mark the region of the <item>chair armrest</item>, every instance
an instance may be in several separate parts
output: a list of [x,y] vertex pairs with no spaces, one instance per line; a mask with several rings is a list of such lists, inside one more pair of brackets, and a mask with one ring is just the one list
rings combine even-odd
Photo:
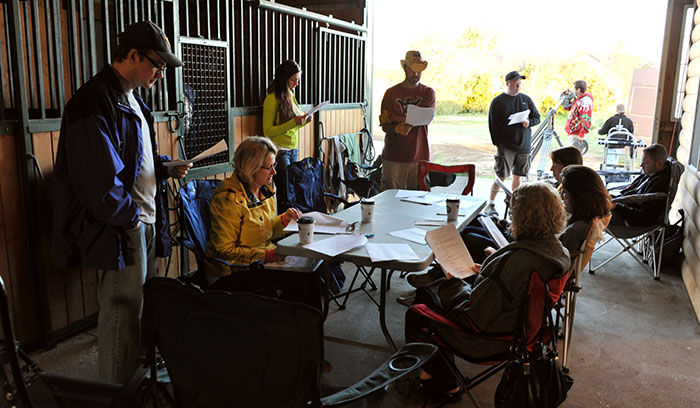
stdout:
[[636,194],[614,197],[611,202],[618,203],[622,203],[626,204],[635,203],[641,203],[663,199],[665,199],[669,195],[666,193],[658,192],[654,193]]
[[435,345],[424,343],[409,343],[403,347],[371,374],[353,385],[341,391],[321,399],[321,407],[336,407],[344,405],[363,398],[383,388],[410,373],[424,364],[436,353],[438,349]]

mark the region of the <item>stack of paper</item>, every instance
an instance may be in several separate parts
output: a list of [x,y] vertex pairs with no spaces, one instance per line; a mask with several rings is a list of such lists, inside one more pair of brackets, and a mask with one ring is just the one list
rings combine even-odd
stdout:
[[497,227],[489,216],[478,217],[479,221],[493,240],[497,244],[498,248],[505,246],[509,243],[505,237]]
[[419,107],[415,105],[408,105],[407,108],[406,119],[406,123],[412,126],[420,126],[427,125],[431,123],[435,115],[435,108],[429,107]]
[[287,255],[284,260],[280,262],[276,262],[266,263],[265,266],[266,269],[278,270],[284,270],[304,272],[310,272],[315,270],[319,265],[321,261],[316,259],[296,256]]
[[[314,233],[327,234],[346,234],[347,221],[318,212],[303,213],[303,216],[310,216],[315,219],[314,229]],[[284,231],[291,232],[298,232],[298,224],[294,219],[284,229]]]
[[367,238],[363,235],[359,234],[343,235],[337,235],[333,237],[317,241],[304,245],[303,247],[320,253],[332,257],[348,251],[357,247],[364,246],[367,242]]
[[396,192],[396,197],[401,199],[401,201],[409,202],[427,205],[431,205],[436,204],[443,203],[446,199],[443,197],[431,194],[429,192],[423,191],[400,190]]
[[400,260],[404,261],[411,260],[418,260],[418,257],[408,244],[381,244],[369,243],[365,245],[372,262],[380,262],[394,260]]
[[475,274],[472,269],[475,264],[464,243],[454,225],[452,224],[426,232],[426,239],[445,274],[452,277],[463,278]]
[[201,153],[195,157],[189,160],[182,160],[178,159],[163,163],[164,166],[169,167],[180,166],[190,164],[204,159],[227,150],[228,148],[226,141],[223,139],[218,143]]
[[421,229],[415,228],[408,228],[410,229],[401,230],[397,231],[389,232],[390,235],[413,242],[420,244],[425,245],[426,243],[425,239],[426,231]]

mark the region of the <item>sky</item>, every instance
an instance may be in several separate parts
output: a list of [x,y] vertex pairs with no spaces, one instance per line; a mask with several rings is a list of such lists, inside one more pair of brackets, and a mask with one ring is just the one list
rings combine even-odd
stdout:
[[[375,68],[398,67],[398,62],[410,48],[412,42],[432,32],[445,38],[456,37],[468,27],[478,27],[499,35],[500,51],[507,53],[565,57],[581,51],[609,53],[617,51],[630,55],[643,57],[658,67],[661,53],[668,0],[586,0],[574,2],[569,0],[530,0],[526,1],[502,0],[436,0],[428,1],[406,0],[374,0]],[[429,50],[421,50],[425,58],[429,60]]]

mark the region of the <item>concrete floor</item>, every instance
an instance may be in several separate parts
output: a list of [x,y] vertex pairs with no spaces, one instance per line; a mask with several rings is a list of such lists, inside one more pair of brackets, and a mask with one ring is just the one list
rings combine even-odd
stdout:
[[[700,407],[700,380],[697,363],[700,359],[700,339],[699,326],[681,279],[678,264],[664,266],[660,281],[654,281],[650,275],[628,256],[618,258],[594,275],[584,273],[582,277],[583,288],[578,300],[570,367],[575,383],[563,407]],[[332,304],[324,328],[326,337],[326,357],[333,365],[334,369],[323,377],[323,383],[334,386],[347,386],[367,375],[391,354],[381,333],[376,307],[363,293],[356,293],[349,300],[347,310],[339,310]],[[96,379],[96,338],[94,329],[63,342],[51,350],[33,353],[32,357],[47,371],[88,379]],[[413,289],[403,280],[394,275],[388,296],[387,323],[396,342],[403,345],[403,321],[406,308],[393,300]],[[393,387],[381,401],[372,402],[373,407],[421,407],[424,399],[418,394],[402,395]],[[500,377],[496,376],[478,387],[474,393],[483,407],[493,407],[493,394]],[[459,366],[466,375],[480,371],[483,367],[460,361]],[[475,195],[486,196],[490,183],[481,179],[477,184]],[[597,264],[615,248],[610,247],[595,253],[592,261]],[[471,403],[465,399],[450,407],[470,407]],[[497,202],[502,213],[502,200],[499,195]]]

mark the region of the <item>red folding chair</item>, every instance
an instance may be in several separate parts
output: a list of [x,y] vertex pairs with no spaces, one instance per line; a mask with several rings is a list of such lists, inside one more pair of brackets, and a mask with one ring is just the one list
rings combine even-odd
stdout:
[[[498,341],[513,344],[516,334],[495,336],[482,334],[471,331],[452,320],[436,312],[424,304],[411,306],[408,313],[418,313],[430,319],[429,327],[424,329],[429,331],[430,342],[438,346],[443,359],[457,379],[462,390],[468,395],[475,407],[480,407],[471,390],[489,378],[502,370],[514,361],[512,352],[507,348],[496,354],[479,358],[475,358],[469,355],[469,350],[462,350],[458,348],[457,344],[469,343],[475,336],[482,338],[486,341]],[[545,292],[549,295],[551,300],[550,305],[556,304],[568,279],[568,273],[561,277],[553,279],[546,283],[541,280],[539,274],[535,272],[531,276],[528,291],[528,295],[524,305],[522,318],[525,322],[528,351],[534,351],[542,335],[543,343],[549,343],[551,339],[551,331],[547,329],[546,324],[543,320],[545,303]],[[461,374],[450,354],[472,363],[490,366],[469,379]],[[439,334],[441,326],[448,329],[442,333],[450,332],[449,338]],[[461,342],[461,338],[470,339]]]
[[[418,170],[418,178],[419,188],[423,191],[431,191],[436,187],[443,188],[448,189],[444,192],[455,192],[463,195],[473,194],[473,189],[475,178],[475,164],[451,165],[443,165],[426,161],[419,161]],[[465,185],[459,193],[459,189],[463,183]]]

